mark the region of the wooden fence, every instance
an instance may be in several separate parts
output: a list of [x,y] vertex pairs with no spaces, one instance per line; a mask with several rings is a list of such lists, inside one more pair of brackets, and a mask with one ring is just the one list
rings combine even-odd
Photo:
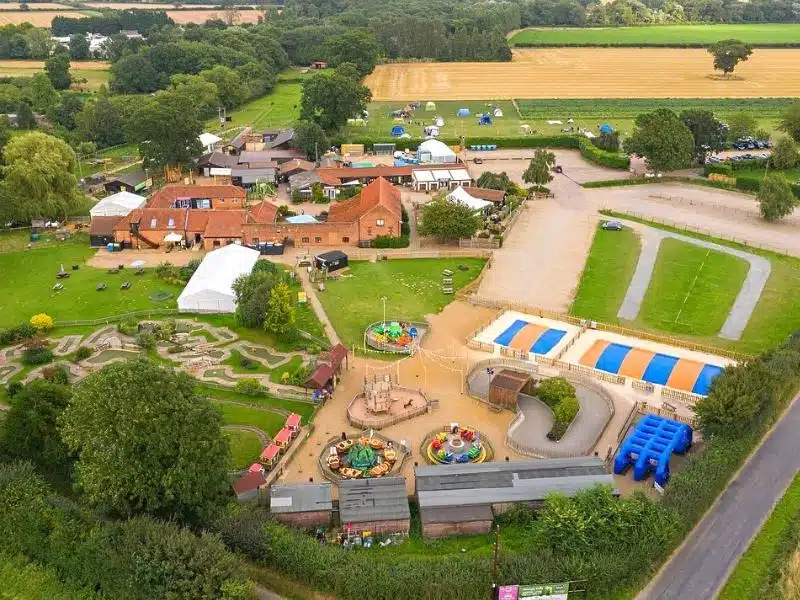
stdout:
[[497,237],[483,238],[474,237],[472,238],[462,238],[458,240],[460,250],[461,249],[481,249],[488,250],[499,249],[501,246],[501,239]]
[[390,415],[382,417],[378,416],[371,418],[359,418],[354,416],[351,412],[351,408],[355,403],[364,394],[357,394],[348,405],[347,410],[347,417],[351,425],[358,427],[364,430],[371,429],[381,429],[415,417],[427,413],[431,404],[425,393],[421,390],[392,384],[392,388],[420,394],[426,402],[423,406],[417,407],[398,415]]
[[179,314],[178,309],[168,309],[155,309],[143,311],[137,311],[88,320],[56,321],[53,326],[58,327],[87,326],[91,326],[115,323],[130,318],[148,318],[156,316],[175,315]]
[[651,383],[636,379],[631,379],[632,389],[650,394],[655,393],[655,386]]

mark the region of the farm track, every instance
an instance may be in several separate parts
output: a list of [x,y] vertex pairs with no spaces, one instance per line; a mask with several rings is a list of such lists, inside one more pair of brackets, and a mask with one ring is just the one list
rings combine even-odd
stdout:
[[735,77],[728,80],[712,79],[711,58],[704,49],[620,48],[514,49],[514,60],[506,63],[415,63],[380,65],[365,80],[376,101],[411,100],[465,100],[526,98],[530,99],[575,98],[720,98],[789,97],[800,96],[800,49],[758,49],[748,61],[739,65]]

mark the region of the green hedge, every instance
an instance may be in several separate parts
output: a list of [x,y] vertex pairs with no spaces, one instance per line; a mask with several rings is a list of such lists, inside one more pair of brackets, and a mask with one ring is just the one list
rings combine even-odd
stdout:
[[596,147],[591,141],[584,137],[578,137],[581,156],[587,160],[606,167],[626,170],[630,168],[630,158],[627,154],[609,152]]
[[745,170],[760,170],[766,169],[770,159],[764,158],[760,158],[758,159],[752,159],[736,161],[729,161],[725,163],[734,171]]
[[372,241],[372,245],[371,247],[380,249],[393,248],[407,248],[409,245],[409,239],[407,235],[404,235],[399,237],[393,236],[378,236]]
[[707,176],[711,174],[722,174],[731,177],[735,176],[733,174],[734,168],[728,163],[722,163],[718,164],[705,165],[704,169],[704,175]]

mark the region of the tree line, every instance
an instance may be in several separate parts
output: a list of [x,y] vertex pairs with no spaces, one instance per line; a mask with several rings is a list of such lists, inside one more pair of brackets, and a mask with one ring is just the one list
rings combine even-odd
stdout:
[[109,36],[125,30],[137,31],[145,36],[151,29],[175,24],[163,10],[153,10],[129,9],[127,10],[113,10],[103,11],[103,16],[73,17],[57,16],[53,18],[50,29],[53,35],[61,37],[76,34],[94,33]]

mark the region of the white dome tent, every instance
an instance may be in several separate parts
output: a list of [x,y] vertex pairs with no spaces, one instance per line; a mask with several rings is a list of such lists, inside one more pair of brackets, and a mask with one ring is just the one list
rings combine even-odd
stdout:
[[236,300],[232,285],[236,278],[244,274],[249,274],[260,256],[258,251],[234,243],[208,253],[178,298],[179,312],[234,313],[236,308]]
[[457,163],[457,157],[454,151],[444,143],[438,140],[432,139],[420,144],[417,151],[417,158],[420,162],[429,163]]

